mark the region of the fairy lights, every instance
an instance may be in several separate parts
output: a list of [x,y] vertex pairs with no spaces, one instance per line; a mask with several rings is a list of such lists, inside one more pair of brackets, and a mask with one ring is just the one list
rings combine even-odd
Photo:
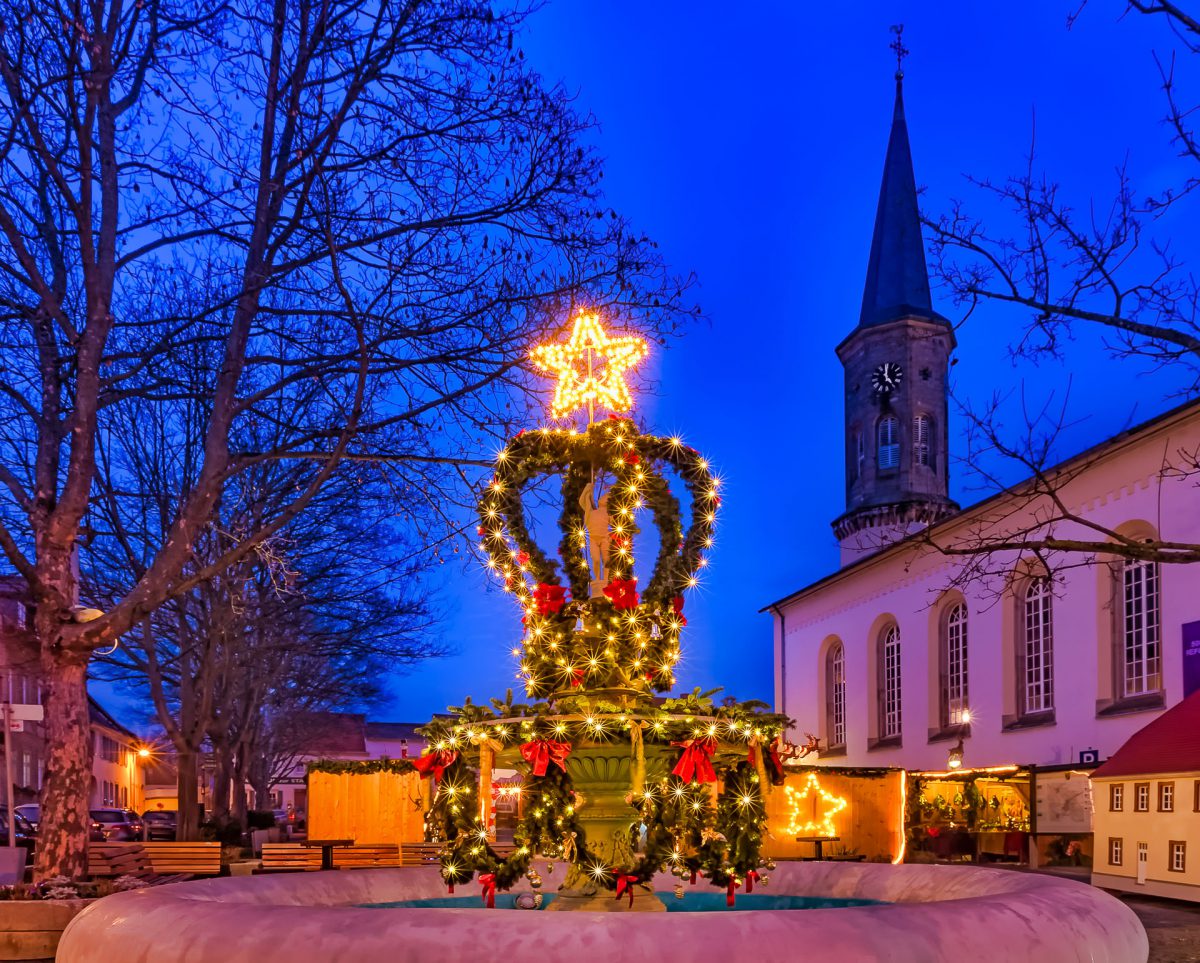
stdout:
[[[588,408],[590,422],[596,405],[618,413],[629,411],[634,403],[624,378],[626,374],[647,356],[648,350],[645,340],[632,335],[609,337],[596,313],[582,313],[576,319],[571,333],[566,342],[546,343],[532,349],[529,356],[537,368],[559,378],[550,408],[552,418],[561,419],[584,406]],[[597,355],[605,360],[602,372],[596,372],[595,362]]]
[[[802,788],[798,790],[789,785],[785,787],[788,806],[788,824],[785,832],[794,836],[803,833],[832,837],[836,835],[833,818],[846,808],[847,802],[843,797],[837,796],[822,788],[815,773],[809,772]],[[817,812],[819,807],[822,811],[818,819]]]

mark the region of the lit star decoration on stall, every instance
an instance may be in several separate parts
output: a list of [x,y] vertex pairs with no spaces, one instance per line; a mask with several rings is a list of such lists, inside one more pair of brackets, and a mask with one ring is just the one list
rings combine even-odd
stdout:
[[790,835],[811,834],[829,837],[836,836],[833,819],[848,806],[845,798],[835,795],[822,787],[816,774],[810,771],[801,789],[785,786],[788,809],[788,824],[785,831]]
[[[530,357],[534,365],[543,372],[557,376],[558,381],[549,412],[554,419],[561,420],[582,407],[587,406],[589,424],[594,420],[594,408],[598,406],[616,413],[628,412],[634,404],[624,376],[645,358],[649,352],[645,340],[633,335],[610,336],[604,329],[597,314],[584,312],[576,318],[571,334],[566,341],[538,345],[531,350]],[[597,369],[598,359],[603,359],[602,369]]]

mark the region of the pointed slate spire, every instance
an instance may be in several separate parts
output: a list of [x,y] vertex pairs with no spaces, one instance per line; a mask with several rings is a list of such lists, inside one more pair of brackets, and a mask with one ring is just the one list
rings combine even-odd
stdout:
[[898,72],[893,119],[880,192],[860,319],[859,327],[878,325],[908,317],[912,317],[944,323],[949,323],[933,310],[918,209],[917,194],[902,98],[902,76]]

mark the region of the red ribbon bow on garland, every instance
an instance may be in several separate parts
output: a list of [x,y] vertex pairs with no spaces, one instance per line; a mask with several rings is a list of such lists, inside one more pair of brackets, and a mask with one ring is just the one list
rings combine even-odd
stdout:
[[616,898],[618,901],[627,890],[629,901],[629,905],[632,909],[635,892],[634,887],[638,882],[638,877],[635,875],[622,874],[618,873],[616,876]]
[[494,908],[495,904],[495,900],[496,882],[494,873],[482,874],[477,878],[482,887],[481,897],[485,904],[486,908]]
[[451,750],[441,750],[423,755],[413,760],[413,766],[421,774],[427,776],[432,774],[437,781],[441,781],[445,769],[451,765],[458,757],[458,752]]
[[735,891],[740,884],[736,879],[730,878],[727,888],[727,907],[735,907]]
[[585,670],[582,668],[577,668],[571,671],[571,684],[573,688],[577,688],[583,685],[585,678]]
[[537,583],[532,594],[539,615],[545,616],[551,614],[556,614],[562,609],[566,590],[564,586],[541,583]]
[[683,747],[684,752],[671,772],[687,782],[694,781],[703,783],[716,781],[716,774],[711,762],[717,744],[715,738],[707,737],[698,739],[689,739],[682,742],[671,742],[673,746]]
[[682,595],[676,596],[672,599],[672,606],[675,614],[681,626],[685,626],[688,624],[687,619],[683,614],[684,599]]
[[543,739],[538,739],[520,745],[520,750],[524,759],[531,764],[533,776],[545,776],[550,763],[557,765],[562,771],[566,772],[565,762],[571,751],[571,744],[564,742],[560,742]]
[[754,884],[757,880],[761,879],[760,874],[755,870],[751,870],[746,875],[746,893],[749,894],[753,892]]
[[639,601],[636,585],[636,580],[631,579],[625,580],[613,580],[603,589],[603,593],[611,600],[615,608],[619,610],[637,608]]

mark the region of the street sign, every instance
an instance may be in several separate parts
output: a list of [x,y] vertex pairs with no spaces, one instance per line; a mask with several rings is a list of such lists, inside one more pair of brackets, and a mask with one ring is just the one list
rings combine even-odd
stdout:
[[24,720],[10,718],[8,722],[8,731],[15,733],[20,733],[25,731],[25,724]]
[[42,705],[38,704],[10,704],[11,718],[15,720],[32,721],[40,722],[44,720],[44,709]]

